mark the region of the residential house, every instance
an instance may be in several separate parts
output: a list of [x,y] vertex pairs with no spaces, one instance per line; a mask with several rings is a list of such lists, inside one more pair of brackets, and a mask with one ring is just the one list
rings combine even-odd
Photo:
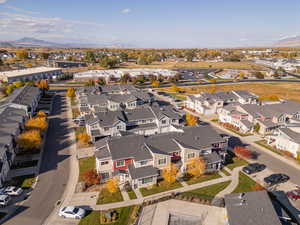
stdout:
[[171,132],[149,136],[145,136],[133,134],[117,137],[109,137],[98,140],[95,144],[96,170],[101,176],[103,180],[113,177],[118,177],[121,183],[129,182],[133,188],[139,188],[151,185],[156,184],[157,180],[161,178],[161,171],[172,163],[175,164],[181,173],[186,172],[189,160],[198,157],[202,157],[206,162],[206,172],[212,172],[221,169],[226,155],[227,145],[227,139],[223,139],[211,126],[207,125],[201,126],[183,127]]
[[145,135],[150,135],[167,132],[171,131],[176,130],[176,126],[179,126],[182,120],[182,115],[175,109],[171,105],[163,106],[158,105],[158,103],[153,103],[153,104],[133,109],[127,109],[120,111],[100,112],[88,114],[85,116],[86,126],[87,133],[91,136],[93,141],[105,136],[116,136],[120,135],[125,131],[138,134]]
[[197,112],[201,114],[207,115],[216,113],[226,105],[234,103],[247,104],[257,103],[257,97],[255,94],[245,91],[231,91],[229,92],[221,92],[211,93],[203,92],[197,95],[188,96],[186,101],[185,103],[186,107]]
[[227,216],[228,220],[226,224],[231,225],[267,225],[294,225],[298,224],[294,218],[291,214],[289,209],[277,198],[272,194],[270,195],[267,191],[263,190],[264,191],[259,191],[242,193],[238,193],[230,194],[225,196],[225,207],[227,212]]

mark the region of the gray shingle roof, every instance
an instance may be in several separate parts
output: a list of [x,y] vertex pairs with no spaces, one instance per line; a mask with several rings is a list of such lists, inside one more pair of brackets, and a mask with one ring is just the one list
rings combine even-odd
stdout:
[[239,198],[240,194],[239,193],[235,194],[230,194],[225,196],[225,203],[228,215],[229,224],[232,225],[282,225],[278,217],[270,199],[266,191],[258,191],[256,192],[248,192],[243,194],[245,195],[241,198]]
[[11,103],[28,106],[32,104],[33,100],[40,92],[39,88],[31,86],[24,86],[14,90],[13,94],[8,98],[7,103]]
[[130,164],[129,166],[128,164],[128,170],[130,175],[132,179],[136,179],[148,177],[153,176],[158,176],[158,169],[157,169],[152,166],[148,166],[135,168],[134,165]]
[[278,129],[289,137],[295,142],[300,144],[300,133],[298,133],[288,128],[280,128]]

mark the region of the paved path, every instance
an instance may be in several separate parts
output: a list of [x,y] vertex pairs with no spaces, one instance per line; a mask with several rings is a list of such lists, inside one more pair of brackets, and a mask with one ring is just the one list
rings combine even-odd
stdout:
[[41,225],[52,211],[55,207],[56,203],[61,197],[63,192],[64,192],[69,175],[70,151],[70,147],[71,143],[68,136],[70,131],[67,122],[67,118],[65,97],[62,95],[54,98],[53,113],[49,118],[49,126],[42,162],[39,173],[39,181],[28,200],[25,201],[23,205],[19,207],[15,215],[4,223],[7,225]]
[[241,171],[242,167],[236,167],[238,168],[234,168],[232,172],[231,179],[231,183],[223,190],[216,195],[215,198],[216,199],[223,197],[228,194],[232,193],[238,185],[239,183],[239,172]]

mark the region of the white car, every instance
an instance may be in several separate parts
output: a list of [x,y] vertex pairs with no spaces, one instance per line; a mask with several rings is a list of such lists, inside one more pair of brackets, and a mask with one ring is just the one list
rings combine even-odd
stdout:
[[11,197],[9,195],[5,194],[0,194],[0,207],[4,207],[8,205],[8,204],[11,199]]
[[62,208],[59,210],[59,216],[66,218],[80,219],[84,217],[86,213],[87,212],[83,209],[78,207],[71,206],[67,206]]
[[7,186],[9,187],[5,187],[0,189],[0,193],[5,194],[12,196],[17,196],[23,193],[23,189],[22,189],[18,187],[12,186]]

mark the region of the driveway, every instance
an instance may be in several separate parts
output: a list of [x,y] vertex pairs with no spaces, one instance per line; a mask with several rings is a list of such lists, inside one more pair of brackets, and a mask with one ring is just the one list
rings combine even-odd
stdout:
[[70,129],[67,123],[67,117],[66,100],[63,93],[57,95],[54,100],[52,115],[49,118],[49,127],[43,156],[41,166],[39,173],[39,180],[29,199],[25,201],[23,205],[19,207],[15,214],[3,224],[10,225],[41,225],[53,210],[57,202],[61,197],[63,193],[69,177],[70,145],[69,137]]

